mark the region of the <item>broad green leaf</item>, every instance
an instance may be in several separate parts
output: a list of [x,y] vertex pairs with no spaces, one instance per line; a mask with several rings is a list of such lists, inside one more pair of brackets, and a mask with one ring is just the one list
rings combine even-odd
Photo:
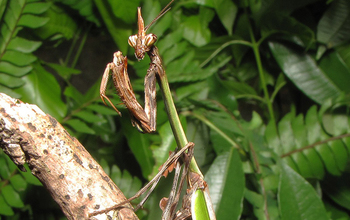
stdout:
[[130,120],[131,119],[126,118],[125,120],[124,117],[122,121],[123,127],[123,132],[127,139],[128,144],[136,159],[140,166],[142,171],[143,177],[148,178],[150,177],[148,176],[152,173],[153,165],[154,163],[151,148],[150,150],[151,143],[147,135],[142,134],[135,128],[131,125]]
[[[198,47],[202,46],[206,44],[210,41],[211,35],[209,28],[207,26],[209,22],[214,14],[209,10],[208,9],[204,10],[205,9],[201,10],[200,11],[200,15],[198,16],[192,16],[188,17],[182,25],[183,25],[183,38],[184,38],[194,45]],[[208,18],[204,19],[204,16]],[[201,18],[202,16],[203,20]]]
[[0,194],[0,215],[11,216],[15,215],[14,214],[14,211],[12,209],[6,202],[3,196],[3,195]]
[[336,49],[338,56],[338,57],[341,62],[345,67],[348,71],[350,68],[350,44],[345,44],[347,45],[340,46],[336,48]]
[[269,45],[273,55],[280,67],[287,76],[303,93],[316,102],[321,104],[327,100],[327,99],[340,97],[341,91],[326,75],[319,67],[315,61],[312,57],[308,55],[295,50],[283,44],[275,42],[270,42]]
[[94,0],[94,2],[106,26],[114,41],[121,51],[123,51],[126,55],[129,48],[126,43],[130,35],[132,35],[131,26],[126,24],[122,19],[116,18],[114,14],[111,10],[110,7],[111,7],[106,1]]
[[37,28],[42,26],[46,24],[50,19],[46,17],[41,17],[30,14],[25,14],[23,15],[22,15],[18,23],[18,26],[23,26],[31,28]]
[[19,77],[23,76],[32,70],[32,68],[31,66],[27,66],[21,67],[15,65],[8,62],[4,62],[0,61],[0,73],[5,73],[14,76]]
[[109,3],[112,11],[113,11],[114,15],[119,18],[126,22],[126,23],[131,24],[135,22],[137,18],[137,7],[141,6],[140,5],[140,0],[133,1],[115,0],[108,0]]
[[319,63],[320,68],[323,70],[326,75],[340,90],[345,92],[346,94],[350,93],[350,89],[348,83],[346,83],[350,81],[350,66],[347,66],[343,59],[338,52],[334,51],[333,51],[323,56]]
[[25,85],[15,90],[15,92],[22,94],[22,101],[37,105],[45,112],[51,115],[59,121],[64,117],[66,113],[67,107],[61,99],[61,90],[56,79],[42,67],[39,63],[34,63],[34,70],[29,74],[21,78],[27,83]]
[[[262,27],[261,26],[262,37],[266,37],[272,34],[281,33],[289,40],[296,43],[301,40],[302,42],[302,46],[306,47],[310,45],[315,38],[314,33],[310,28],[292,17],[288,16],[284,14],[280,14],[277,10],[277,13],[270,13],[263,18]],[[298,38],[298,40],[292,39],[296,37]]]
[[7,185],[3,187],[1,191],[4,198],[8,205],[12,206],[13,207],[20,208],[24,207],[24,205],[19,195],[13,188],[11,185]]
[[282,219],[289,220],[287,219],[296,220],[313,220],[328,220],[327,214],[323,204],[321,200],[318,196],[316,192],[310,184],[303,178],[286,164],[282,163],[281,170],[280,184],[278,193],[279,205],[282,217]]
[[215,10],[221,21],[221,22],[225,28],[228,33],[228,35],[232,35],[233,25],[235,21],[236,16],[238,9],[234,2],[230,0],[215,0],[213,1]]
[[338,0],[333,2],[328,10],[324,13],[322,18],[321,18],[317,27],[317,40],[327,45],[328,48],[332,48],[339,45],[344,43],[350,39],[350,16],[349,12],[350,8],[350,1],[346,0]]
[[244,175],[241,162],[238,151],[232,147],[231,150],[220,155],[216,158],[205,176],[205,180],[207,181],[213,205],[218,219],[239,219],[242,211],[242,205],[244,193],[245,182]]
[[89,127],[86,123],[78,119],[72,119],[65,122],[65,124],[67,124],[73,128],[75,130],[82,133],[93,134],[95,134],[95,131]]

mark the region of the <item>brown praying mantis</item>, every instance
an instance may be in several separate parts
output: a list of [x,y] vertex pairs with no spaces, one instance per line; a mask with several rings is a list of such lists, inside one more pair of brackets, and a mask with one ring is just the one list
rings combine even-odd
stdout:
[[[107,100],[120,116],[121,115],[120,111],[115,107],[109,98],[108,98],[105,93],[110,73],[112,71],[113,82],[118,94],[130,113],[132,118],[132,125],[140,131],[144,133],[151,133],[156,131],[156,112],[157,108],[156,99],[156,73],[153,69],[149,68],[145,77],[145,106],[144,110],[137,100],[133,91],[127,72],[127,58],[122,56],[121,52],[119,51],[114,54],[113,62],[108,64],[103,75],[100,88],[100,95],[102,100],[106,104],[105,100]],[[171,0],[164,8],[154,20],[144,28],[144,22],[141,13],[141,7],[138,7],[138,34],[130,36],[128,42],[135,50],[135,55],[138,60],[143,60],[145,53],[150,51],[157,39],[157,36],[153,34],[146,34],[147,29],[169,10],[171,3],[175,0]]]
[[[133,126],[143,133],[150,133],[156,131],[156,80],[157,78],[165,99],[165,104],[175,138],[181,149],[174,152],[163,165],[157,175],[134,196],[122,203],[116,205],[108,209],[94,212],[89,215],[92,216],[107,212],[115,209],[147,192],[146,196],[134,210],[142,207],[162,176],[169,170],[171,166],[175,165],[175,175],[172,189],[168,199],[161,200],[166,203],[161,205],[163,211],[162,220],[174,219],[181,220],[191,218],[195,212],[191,208],[196,207],[192,202],[195,192],[206,192],[208,189],[196,163],[192,158],[194,143],[188,142],[178,117],[170,92],[164,68],[157,47],[153,44],[157,41],[157,36],[153,34],[145,34],[149,27],[169,10],[169,6],[175,0],[171,0],[167,5],[151,23],[145,27],[141,12],[141,7],[138,8],[138,34],[130,36],[128,42],[135,50],[135,55],[138,60],[142,60],[147,52],[151,60],[150,66],[147,71],[144,84],[145,88],[145,107],[143,108],[138,102],[133,91],[127,71],[127,58],[119,51],[114,54],[113,62],[108,64],[104,72],[101,83],[100,92],[101,98],[106,105],[106,99],[116,111],[121,114],[106,95],[105,92],[107,86],[109,75],[112,74],[114,84],[118,94],[130,113]],[[176,207],[178,203],[182,187],[186,177],[189,189],[183,201],[182,208],[176,212]],[[206,209],[209,209],[208,219],[215,220],[215,215],[210,200],[209,194],[207,191],[208,198],[205,200],[210,202]],[[180,179],[181,168],[180,161],[185,164]],[[195,175],[197,178],[190,177]]]

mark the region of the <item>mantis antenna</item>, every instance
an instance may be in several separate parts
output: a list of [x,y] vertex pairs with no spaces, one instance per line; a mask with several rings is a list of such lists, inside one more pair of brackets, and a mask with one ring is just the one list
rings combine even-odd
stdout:
[[175,1],[173,0],[171,0],[162,10],[150,23],[150,24],[147,25],[144,30],[147,31],[152,24],[153,24],[160,18],[165,14],[171,9],[170,5]]

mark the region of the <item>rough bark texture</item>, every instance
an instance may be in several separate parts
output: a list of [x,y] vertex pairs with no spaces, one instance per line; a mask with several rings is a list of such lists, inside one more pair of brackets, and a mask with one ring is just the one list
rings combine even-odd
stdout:
[[68,219],[138,219],[129,203],[123,208],[103,214],[89,217],[91,213],[108,208],[125,200],[126,199],[122,193],[109,177],[105,173],[100,165],[95,161],[78,140],[73,137],[53,118],[45,113],[35,105],[25,104],[4,94],[0,93],[0,146],[10,157],[22,171],[24,169],[23,164],[26,163],[30,166],[31,171],[43,184],[49,191],[55,201],[57,202]]

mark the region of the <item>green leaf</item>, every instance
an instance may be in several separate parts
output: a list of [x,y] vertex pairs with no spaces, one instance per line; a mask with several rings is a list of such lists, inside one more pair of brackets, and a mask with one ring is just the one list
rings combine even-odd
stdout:
[[36,41],[32,41],[19,37],[15,37],[15,38],[11,40],[7,48],[9,50],[15,50],[19,52],[26,53],[30,53],[36,50],[40,47],[41,43],[42,42]]
[[38,105],[43,111],[51,115],[59,121],[64,117],[66,113],[67,107],[61,99],[61,90],[59,85],[55,78],[42,67],[39,63],[34,63],[34,70],[29,74],[21,78],[27,83],[25,85],[15,90],[15,92],[22,94],[22,101]]
[[310,184],[303,178],[286,164],[282,163],[281,170],[280,184],[278,193],[279,205],[282,217],[282,219],[289,220],[287,219],[296,220],[313,220],[324,220],[322,219],[328,220],[327,214],[321,200],[318,196],[316,192]]
[[58,0],[58,2],[69,5],[72,8],[79,11],[79,14],[85,17],[86,17],[86,19],[93,22],[98,26],[100,26],[101,25],[99,20],[96,15],[94,9],[95,6],[93,0],[78,0],[80,1],[72,0]]
[[350,93],[350,89],[347,82],[349,82],[350,80],[350,66],[347,66],[343,59],[347,57],[341,57],[341,55],[335,51],[333,51],[323,56],[319,63],[319,65],[327,76],[340,90],[345,92],[346,93]]
[[46,11],[43,15],[50,19],[49,20],[46,24],[35,30],[35,33],[43,39],[48,39],[46,38],[53,37],[53,39],[56,35],[61,36],[61,35],[67,39],[71,39],[77,31],[78,27],[74,19],[69,16],[65,11],[56,5],[51,5],[50,9]]
[[23,14],[41,14],[48,10],[50,7],[52,3],[50,2],[36,2],[32,3],[27,3],[24,8],[23,10]]
[[103,118],[95,114],[90,111],[84,110],[78,112],[73,114],[73,116],[77,117],[87,122],[93,123],[102,122],[100,123],[105,122],[107,121]]
[[5,74],[1,74],[0,72],[0,84],[1,84],[7,87],[12,88],[16,88],[21,86],[24,85],[25,82],[22,79]]
[[148,178],[149,176],[152,172],[154,162],[153,159],[152,152],[150,148],[151,144],[149,139],[145,135],[140,133],[136,128],[132,127],[132,126],[129,119],[124,119],[126,120],[122,120],[123,128],[123,132],[127,139],[128,144],[136,159],[140,166],[142,171],[143,177]]
[[0,92],[3,93],[4,93],[14,98],[19,98],[17,99],[21,98],[21,95],[20,94],[15,92],[11,89],[7,88],[9,87],[5,87],[1,85],[0,86]]
[[121,19],[127,23],[127,24],[131,24],[135,22],[137,18],[137,7],[141,6],[140,5],[140,0],[131,1],[117,0],[108,0],[108,1],[113,12],[115,16]]
[[3,187],[1,191],[4,198],[8,205],[12,206],[13,207],[20,208],[24,207],[24,205],[18,193],[16,192],[15,191],[11,185],[7,185]]
[[117,115],[118,113],[114,110],[112,109],[114,108],[110,108],[106,106],[94,104],[92,105],[88,105],[87,108],[97,112],[104,115]]
[[26,54],[21,52],[15,51],[6,51],[2,58],[2,61],[7,61],[10,63],[20,66],[26,66],[34,62],[37,58],[32,54]]
[[18,26],[23,26],[31,28],[37,28],[42,26],[46,24],[50,19],[50,18],[45,17],[41,17],[30,14],[26,14],[22,15],[18,23]]
[[[292,17],[282,14],[278,13],[269,13],[263,18],[261,30],[263,38],[273,34],[280,33],[284,34],[283,37],[286,38],[292,42],[299,43],[300,39],[302,42],[301,46],[307,47],[313,42],[315,37],[313,31],[307,26]],[[299,39],[292,39],[296,37]]]
[[15,175],[10,178],[10,182],[14,189],[18,192],[24,191],[26,189],[27,185],[27,183],[20,174],[17,174]]
[[5,73],[14,76],[19,77],[23,76],[32,70],[32,68],[31,66],[27,66],[21,67],[14,65],[8,62],[4,62],[0,61],[0,73]]
[[0,177],[3,179],[9,179],[11,175],[11,173],[4,157],[6,155],[4,155],[0,157]]
[[65,122],[65,123],[72,127],[75,130],[82,133],[93,134],[95,134],[95,131],[88,126],[87,124],[80,120],[76,119],[72,119]]
[[126,24],[123,20],[120,19],[115,17],[110,5],[107,1],[94,0],[94,2],[106,26],[114,41],[121,51],[123,51],[126,55],[129,48],[126,43],[130,35],[132,35],[131,26]]
[[[305,127],[308,133],[308,142],[310,143],[314,143],[320,141],[320,140],[328,138],[323,131],[321,126],[318,120],[316,106],[314,106],[310,108],[305,117]],[[323,143],[325,144],[317,145],[315,148],[319,155],[322,159],[328,172],[329,172],[334,175],[340,175],[340,171],[336,163],[336,158],[334,157],[335,155],[332,151],[328,145],[329,144]]]
[[46,65],[47,65],[55,70],[61,77],[65,79],[69,79],[71,76],[72,75],[80,74],[81,72],[81,70],[76,69],[60,65],[53,63],[46,63]]
[[10,216],[14,215],[14,211],[12,209],[6,202],[2,194],[0,194],[0,215]]
[[326,75],[319,67],[312,57],[306,54],[297,51],[283,44],[275,42],[270,42],[269,45],[273,55],[280,67],[290,80],[305,94],[310,98],[316,102],[321,104],[327,100],[327,99],[340,97],[341,91]]
[[349,12],[350,8],[350,2],[347,0],[337,0],[332,3],[330,8],[324,13],[318,24],[317,29],[317,40],[322,43],[326,44],[328,48],[332,48],[344,43],[350,39],[350,16]]
[[[183,38],[184,38],[194,45],[198,47],[202,46],[206,44],[210,41],[211,36],[211,32],[207,26],[214,14],[208,9],[204,10],[200,9],[200,15],[198,16],[192,16],[188,17],[182,25],[183,25]],[[209,17],[209,20],[208,18],[204,19],[204,17]]]
[[242,211],[242,205],[244,193],[245,182],[244,175],[241,162],[238,151],[232,147],[231,150],[220,155],[216,158],[206,174],[205,179],[208,183],[210,194],[215,211],[218,219],[239,219]]
[[234,2],[230,0],[215,0],[213,1],[215,10],[221,21],[221,22],[226,29],[228,33],[228,35],[232,35],[233,25],[234,24],[238,9]]

